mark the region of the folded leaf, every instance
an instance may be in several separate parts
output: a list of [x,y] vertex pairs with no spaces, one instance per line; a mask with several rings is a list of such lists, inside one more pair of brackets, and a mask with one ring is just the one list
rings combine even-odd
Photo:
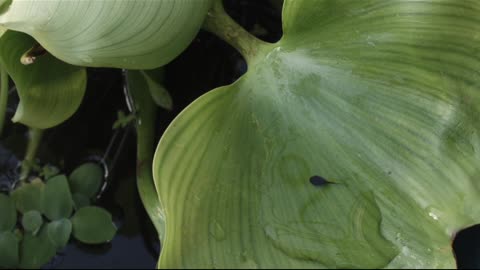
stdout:
[[38,57],[33,64],[26,66],[20,63],[21,56],[34,45],[34,40],[25,34],[9,31],[0,37],[0,64],[9,74],[15,83],[20,97],[20,103],[12,120],[26,125],[32,127],[42,129],[50,128],[63,122],[71,116],[78,108],[81,103],[86,87],[86,72],[84,68],[72,66],[62,62],[49,54]]
[[111,1],[107,0],[90,0],[73,2],[60,0],[48,1],[21,0],[12,2],[7,11],[0,15],[0,25],[10,29],[26,33],[34,37],[41,45],[58,58],[75,65],[101,67],[115,67],[135,69],[149,69],[164,65],[180,54],[190,43],[200,28],[210,6],[211,0],[180,1],[164,0]]
[[480,221],[480,117],[480,66],[478,1],[350,0],[286,0],[284,10],[284,36],[280,42],[251,51],[249,72],[234,84],[211,91],[190,105],[170,126],[159,144],[154,162],[156,188],[166,213],[167,229],[160,262],[161,268],[335,268],[418,268],[456,267],[450,239],[459,230]]

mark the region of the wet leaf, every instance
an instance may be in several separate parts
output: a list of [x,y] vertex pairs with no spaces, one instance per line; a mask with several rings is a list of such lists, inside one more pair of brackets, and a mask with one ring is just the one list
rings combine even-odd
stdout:
[[42,1],[25,0],[21,1],[13,1],[6,12],[0,14],[0,26],[26,33],[32,36],[50,52],[63,61],[76,65],[99,67],[111,67],[137,69],[149,69],[161,66],[169,62],[183,51],[191,42],[199,30],[211,4],[211,0],[180,1],[162,0],[152,1],[148,0],[126,1],[104,1],[92,0],[80,1],[74,4],[68,1],[59,0],[51,1]]
[[43,212],[48,219],[52,221],[70,217],[72,213],[73,209],[73,201],[67,178],[63,175],[50,178],[45,187],[43,203]]
[[[286,0],[283,12],[284,37],[276,44],[263,45],[247,52],[249,71],[234,84],[211,91],[197,100],[178,116],[165,133],[158,147],[154,162],[154,174],[157,190],[166,214],[167,229],[159,266],[163,268],[311,268],[455,268],[455,262],[451,247],[451,238],[456,231],[480,221],[480,117],[480,53],[478,43],[480,1],[446,1],[321,0]],[[314,187],[309,180],[315,175],[337,184]]]
[[112,240],[116,233],[117,229],[112,220],[111,214],[105,210],[101,208],[95,207],[85,207],[76,212],[74,216],[71,221],[73,225],[73,236],[78,240],[84,243],[89,244],[100,244],[108,242]]
[[15,227],[17,220],[17,214],[13,200],[8,196],[0,193],[0,233],[2,232],[11,231]]

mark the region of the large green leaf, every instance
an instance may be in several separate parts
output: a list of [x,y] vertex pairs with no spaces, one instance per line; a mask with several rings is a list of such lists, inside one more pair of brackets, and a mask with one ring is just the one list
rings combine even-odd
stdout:
[[158,193],[166,213],[166,237],[159,265],[165,268],[217,268],[356,267],[367,268],[390,267],[455,267],[455,262],[450,243],[456,231],[480,221],[480,90],[480,26],[478,1],[350,0],[287,0],[284,9],[284,37],[280,42],[247,51],[249,70],[237,83],[211,91],[190,105],[170,126],[159,144],[154,162],[154,174]]
[[182,52],[190,43],[198,31],[211,4],[211,0],[184,0],[180,1],[164,0],[129,0],[119,1],[101,0],[67,1],[61,0],[45,1],[24,0],[12,2],[7,11],[0,15],[0,26],[30,34],[47,50],[64,61],[76,65],[102,67],[118,67],[136,69],[146,69],[158,67],[167,63]]
[[77,110],[81,103],[86,87],[86,72],[84,68],[72,66],[62,62],[48,54],[37,58],[35,63],[26,66],[20,63],[21,56],[34,45],[34,40],[26,34],[10,31],[8,31],[0,37],[0,65],[5,68],[15,83],[20,97],[20,103],[12,120],[26,125],[32,127],[42,129],[50,128],[59,124],[66,120]]

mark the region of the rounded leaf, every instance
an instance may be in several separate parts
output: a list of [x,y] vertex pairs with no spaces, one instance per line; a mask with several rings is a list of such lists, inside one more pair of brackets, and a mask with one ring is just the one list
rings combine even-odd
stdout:
[[45,185],[41,180],[35,180],[30,183],[24,184],[16,189],[10,194],[12,198],[15,203],[16,208],[20,213],[24,214],[30,211],[36,211],[43,212],[42,205],[43,200],[43,196]]
[[56,251],[55,247],[49,238],[47,232],[47,228],[44,226],[37,235],[25,234],[21,243],[20,250],[20,269],[38,269],[48,262],[56,255]]
[[111,67],[137,69],[149,69],[165,65],[182,52],[191,42],[199,30],[211,4],[211,0],[179,1],[166,0],[108,1],[89,0],[79,1],[74,4],[64,0],[44,1],[25,0],[23,1],[13,1],[7,11],[0,15],[0,25],[10,29],[26,33],[32,36],[51,53],[64,61],[75,65],[99,67]]
[[17,214],[13,200],[8,196],[0,193],[0,233],[2,232],[11,231],[15,227],[17,220]]
[[104,170],[99,164],[95,163],[85,163],[77,168],[71,173],[69,177],[69,181],[70,187],[73,193],[77,193],[82,194],[90,199],[96,196],[104,180]]
[[95,207],[85,207],[76,212],[76,213],[72,219],[73,229],[73,236],[78,240],[84,243],[89,244],[100,244],[104,243],[109,242],[113,239],[117,230],[112,220],[111,214],[105,210],[101,208]]
[[480,1],[446,1],[321,0],[286,0],[284,11],[284,37],[277,43],[259,48],[250,57],[248,72],[234,84],[211,91],[186,108],[168,128],[158,147],[154,163],[156,187],[166,214],[167,229],[159,266],[167,268],[455,268],[455,262],[451,247],[451,238],[455,232],[480,221],[480,90],[480,53],[478,43]]
[[62,220],[54,221],[52,222],[47,225],[47,230],[48,236],[50,240],[58,250],[63,248],[67,245],[71,235],[72,231],[72,224],[70,220],[66,219],[60,219]]
[[25,230],[26,231],[35,234],[39,230],[43,223],[43,219],[39,211],[30,211],[26,213],[25,213],[22,218],[22,225]]
[[16,236],[13,232],[0,232],[0,268],[4,269],[13,268],[17,268],[19,261],[19,241]]
[[67,178],[63,175],[50,178],[45,187],[43,203],[43,212],[48,219],[52,221],[65,218],[69,218],[71,216],[73,209],[73,201]]
[[28,126],[40,129],[46,129],[57,125],[63,122],[71,116],[79,107],[86,89],[86,72],[85,68],[76,67],[65,63],[48,54],[37,57],[34,63],[29,65],[23,65],[20,61],[21,56],[34,45],[34,40],[26,34],[11,31],[7,31],[0,39],[0,63],[7,71],[15,83],[20,98],[20,102],[12,121],[19,122]]

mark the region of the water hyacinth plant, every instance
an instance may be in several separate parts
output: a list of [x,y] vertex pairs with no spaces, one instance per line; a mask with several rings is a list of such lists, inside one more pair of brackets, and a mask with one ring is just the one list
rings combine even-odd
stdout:
[[[27,125],[39,139],[31,142],[22,171],[24,185],[0,197],[0,244],[19,245],[18,252],[0,253],[0,267],[41,267],[36,255],[23,256],[36,262],[22,264],[22,248],[52,234],[54,247],[64,246],[71,235],[88,244],[109,241],[116,230],[107,212],[89,204],[101,186],[96,180],[102,173],[92,165],[85,165],[69,176],[57,176],[45,182],[29,179],[32,161],[43,130],[55,127],[72,116],[81,104],[87,84],[86,67],[110,67],[124,70],[133,115],[121,114],[114,126],[122,127],[134,120],[137,133],[137,185],[143,204],[156,228],[162,246],[158,266],[163,268],[451,268],[456,266],[450,242],[457,232],[480,221],[480,46],[480,2],[473,0],[362,0],[284,0],[282,12],[283,37],[275,44],[261,40],[244,29],[226,13],[221,0],[141,0],[119,1],[97,0],[0,0],[0,111],[3,124],[9,76],[16,87],[21,102],[12,121]],[[158,143],[155,136],[157,107],[171,108],[173,102],[163,83],[167,76],[164,67],[186,49],[201,28],[211,32],[235,48],[245,59],[249,70],[234,83],[210,91],[196,100],[175,118]],[[28,200],[38,200],[39,191],[21,191],[34,188],[61,196],[62,204],[51,201],[33,205],[53,205],[40,209],[30,209]],[[22,216],[23,240],[14,232],[18,211]],[[20,193],[28,194],[23,205],[11,201]],[[92,233],[92,228],[106,228],[100,235]],[[81,205],[75,215],[71,215],[75,205]]]

